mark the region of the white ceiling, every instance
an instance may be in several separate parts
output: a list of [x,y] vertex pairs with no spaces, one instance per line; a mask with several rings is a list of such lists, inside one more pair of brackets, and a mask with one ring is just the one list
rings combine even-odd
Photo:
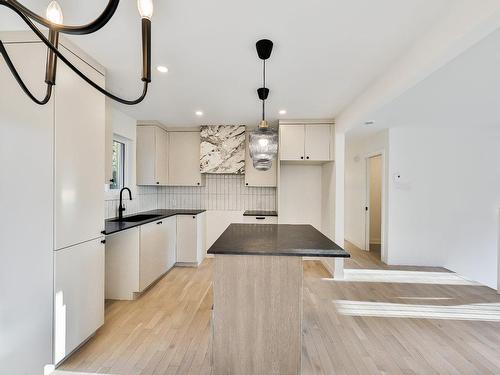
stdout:
[[[120,106],[125,112],[140,120],[156,120],[171,126],[190,126],[198,124],[256,124],[259,119],[260,106],[255,91],[261,84],[261,64],[256,55],[254,42],[266,36],[274,41],[275,48],[268,64],[268,85],[271,90],[268,105],[268,119],[277,120],[280,108],[289,111],[283,118],[330,118],[336,115],[399,57],[435,22],[453,5],[454,0],[306,0],[217,0],[156,0],[153,21],[153,68],[157,65],[165,65],[170,69],[166,75],[154,71],[150,93],[143,103],[134,107]],[[132,98],[140,92],[140,23],[135,0],[122,1],[115,16],[106,27],[97,33],[87,36],[72,37],[73,41],[98,60],[108,70],[107,85],[113,92]],[[66,24],[87,23],[101,12],[108,0],[60,0]],[[1,30],[15,30],[23,27],[6,9],[0,9]],[[48,1],[24,0],[22,3],[43,15]],[[204,116],[199,118],[193,113],[202,109]]]
[[367,125],[359,127],[349,132],[349,137],[367,137],[385,128],[402,127],[451,128],[468,128],[472,131],[500,126],[500,29],[499,29],[412,88],[392,102],[382,108],[369,120],[374,121],[374,125]]

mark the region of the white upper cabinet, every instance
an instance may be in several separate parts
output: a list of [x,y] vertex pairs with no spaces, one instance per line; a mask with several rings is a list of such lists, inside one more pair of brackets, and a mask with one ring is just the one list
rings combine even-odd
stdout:
[[331,159],[330,155],[331,133],[331,129],[330,125],[305,125],[305,153],[304,155],[306,160],[319,161],[327,161]]
[[156,126],[149,125],[145,126],[137,126],[136,154],[136,159],[137,169],[136,171],[137,185],[167,185],[168,181],[168,134],[165,130]]
[[[105,116],[105,97],[76,76],[65,64],[59,63],[57,71],[57,84],[55,88],[55,248],[59,249],[99,237],[104,227],[104,215],[102,204],[104,198]],[[105,78],[102,74],[71,53],[66,53],[68,59],[97,84],[104,86]]]
[[304,154],[304,147],[305,129],[304,125],[280,125],[279,129],[280,133],[279,140],[279,144],[280,160],[303,160],[305,155]]
[[288,125],[280,125],[280,160],[285,161],[328,161],[332,160],[333,149],[331,151],[332,137],[332,130],[331,125],[325,124],[292,124]]
[[187,131],[185,132],[175,131],[169,133],[169,146],[168,153],[169,175],[168,185],[177,186],[200,186],[205,184],[205,176],[200,173],[200,131]]
[[276,187],[277,183],[277,159],[273,160],[271,168],[267,171],[259,171],[254,168],[252,160],[250,156],[249,147],[249,136],[247,132],[246,137],[246,146],[245,169],[245,186],[262,187]]

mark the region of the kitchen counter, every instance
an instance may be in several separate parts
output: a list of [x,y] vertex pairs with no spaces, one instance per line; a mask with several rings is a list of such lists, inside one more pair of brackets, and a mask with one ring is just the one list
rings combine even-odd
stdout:
[[274,374],[288,374],[299,375],[301,370],[302,330],[303,265],[301,256],[328,257],[350,257],[347,252],[310,225],[262,224],[231,224],[209,249],[208,253],[214,254],[213,273],[214,282],[213,287],[213,353],[214,373],[219,374],[251,375],[269,373],[270,368]]
[[156,209],[158,210],[153,210],[141,212],[130,215],[125,215],[124,218],[130,216],[134,216],[139,214],[143,215],[158,215],[158,216],[141,221],[136,222],[114,221],[117,218],[109,219],[105,220],[105,230],[104,234],[108,235],[139,226],[165,218],[177,215],[197,215],[201,213],[205,212],[205,210],[174,209]]
[[268,224],[231,224],[215,242],[208,251],[209,254],[258,255],[262,255],[324,257],[351,257],[347,252],[316,229],[310,225]]
[[243,216],[278,216],[277,212],[275,211],[256,210],[248,210],[244,212]]

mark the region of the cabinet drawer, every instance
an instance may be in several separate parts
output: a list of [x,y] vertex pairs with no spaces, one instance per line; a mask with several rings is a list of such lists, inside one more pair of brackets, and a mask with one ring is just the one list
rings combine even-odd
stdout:
[[265,224],[277,224],[278,222],[278,217],[276,216],[245,216],[243,217],[243,221],[244,223]]

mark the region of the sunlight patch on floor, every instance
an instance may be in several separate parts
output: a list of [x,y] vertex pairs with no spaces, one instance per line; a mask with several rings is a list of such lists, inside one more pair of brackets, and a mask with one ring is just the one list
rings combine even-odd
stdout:
[[[389,270],[367,269],[344,269],[344,279],[335,280],[336,281],[359,282],[395,283],[435,284],[446,285],[472,285],[479,286],[481,284],[464,278],[455,273],[449,272],[437,272],[415,271]],[[329,278],[323,278],[323,280],[334,280]]]
[[379,302],[358,301],[340,300],[335,300],[334,303],[337,310],[341,315],[356,316],[389,317],[402,318],[436,319],[457,320],[500,322],[500,303],[493,303],[454,305],[450,306],[436,305],[403,304]]

